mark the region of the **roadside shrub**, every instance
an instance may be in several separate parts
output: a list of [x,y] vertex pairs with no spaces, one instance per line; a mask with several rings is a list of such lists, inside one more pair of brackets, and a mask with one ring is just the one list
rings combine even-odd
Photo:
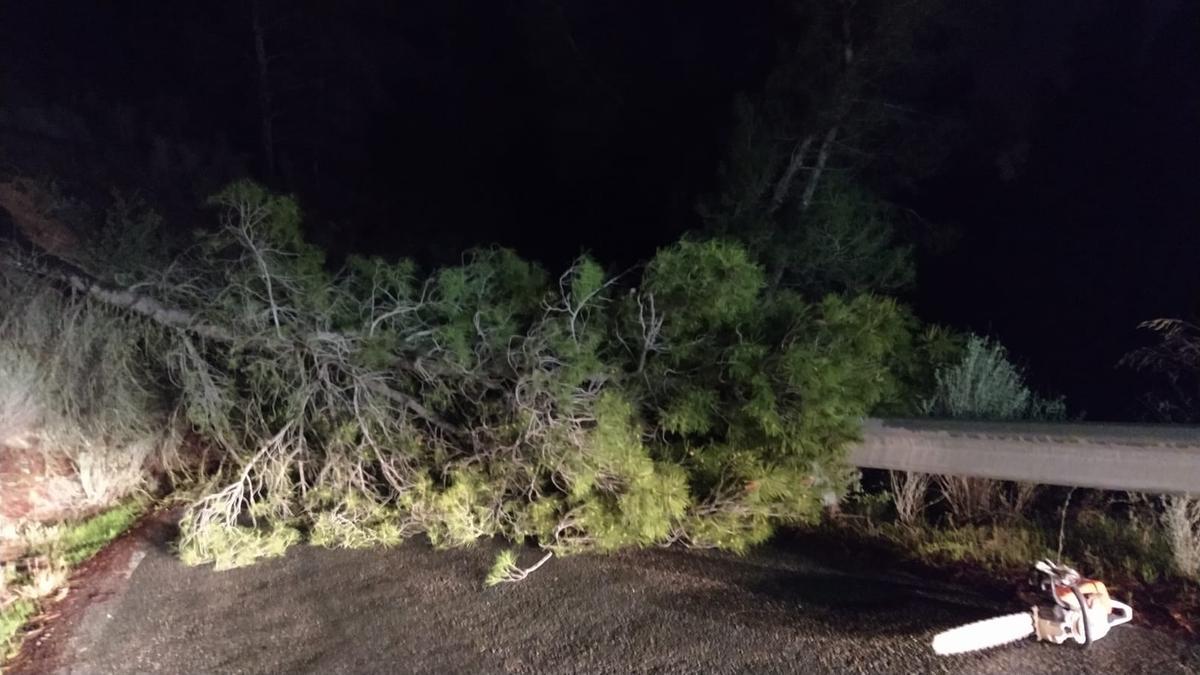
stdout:
[[[1156,343],[1131,352],[1122,359],[1121,365],[1158,374],[1160,378],[1155,390],[1146,395],[1154,416],[1164,421],[1179,423],[1193,423],[1200,418],[1200,401],[1196,394],[1200,380],[1200,326],[1196,322],[1169,318],[1161,318],[1142,323],[1140,327],[1154,332],[1158,338]],[[1193,496],[1172,495],[1163,497],[1161,523],[1172,550],[1175,571],[1194,580],[1200,580],[1200,499]]]
[[1139,498],[1121,508],[1118,501],[1106,499],[1080,509],[1074,521],[1068,524],[1063,556],[1073,560],[1090,574],[1108,577],[1123,576],[1149,582],[1154,582],[1173,573],[1170,544],[1156,521],[1155,507],[1151,500]]
[[[1056,519],[1034,519],[1024,518],[982,523],[955,524],[951,527],[910,527],[899,524],[874,525],[868,532],[898,544],[920,559],[938,564],[971,563],[996,571],[1015,573],[1027,570],[1031,562],[1047,556],[1057,557],[1058,523]],[[1134,579],[1146,582],[1155,582],[1179,572],[1173,561],[1172,548],[1163,530],[1152,520],[1142,520],[1141,511],[1152,504],[1146,501],[1124,515],[1111,511],[1112,505],[1097,504],[1081,509],[1073,522],[1069,524],[1061,554],[1063,562],[1076,566],[1090,575],[1119,585],[1122,579]]]
[[1163,512],[1162,517],[1163,525],[1173,558],[1174,568],[1180,575],[1200,582],[1200,500],[1189,496],[1171,495],[1162,498]]
[[[1032,392],[1025,383],[1023,373],[1011,362],[1003,345],[978,336],[970,336],[960,362],[936,372],[936,388],[933,396],[924,402],[923,410],[926,415],[958,419],[997,420],[1034,419],[1039,420],[1061,419],[1065,414],[1065,403],[1060,399],[1045,399]],[[936,484],[956,522],[970,522],[998,514],[1013,518],[1025,512],[1035,499],[1038,486],[1030,484],[1016,484],[988,479],[940,475]]]
[[925,473],[901,471],[889,471],[890,492],[899,522],[906,526],[914,526],[920,523],[927,505],[927,497],[931,480],[931,475]]
[[29,278],[10,272],[0,276],[0,302],[13,309],[0,317],[0,392],[0,441],[18,444],[28,435],[39,429],[48,413],[49,392],[44,379],[48,369],[41,366],[39,356],[47,341],[53,339],[53,313],[62,310],[62,305],[52,293],[37,294]]
[[0,442],[11,444],[21,443],[21,436],[38,427],[43,414],[41,404],[37,399],[38,373],[32,355],[17,347],[7,344],[0,344]]
[[1045,399],[1032,392],[1026,384],[1021,370],[1011,362],[1003,345],[985,338],[973,335],[968,338],[961,361],[937,372],[935,394],[923,404],[925,415],[961,419],[994,420],[1036,419],[1043,420],[1059,419],[1065,416],[1065,403],[1061,399]]
[[165,450],[168,406],[153,373],[154,353],[159,335],[155,326],[79,296],[65,295],[8,266],[0,276],[0,302],[11,308],[0,323],[0,441],[35,444],[50,459],[60,455],[71,461],[81,494],[74,505],[84,510],[111,505],[142,486],[146,461]]
[[1031,562],[1052,554],[1053,548],[1044,532],[1031,524],[1001,523],[986,524],[966,524],[948,528],[914,530],[906,537],[914,537],[915,551],[921,558],[944,562],[957,562],[966,561],[985,564],[996,568],[1017,569],[1028,568]]

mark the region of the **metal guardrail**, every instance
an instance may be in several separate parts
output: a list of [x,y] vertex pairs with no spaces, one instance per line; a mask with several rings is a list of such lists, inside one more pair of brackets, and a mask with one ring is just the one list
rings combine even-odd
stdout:
[[1045,484],[1155,493],[1188,493],[1200,495],[1200,426],[1087,423],[986,422],[926,419],[867,419],[863,428],[863,441],[850,449],[849,462],[861,468],[887,469],[1024,481]]

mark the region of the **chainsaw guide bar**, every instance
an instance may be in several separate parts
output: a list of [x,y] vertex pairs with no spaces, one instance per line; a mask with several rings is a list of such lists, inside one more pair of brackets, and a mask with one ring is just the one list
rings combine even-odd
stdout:
[[1035,631],[1031,612],[1027,611],[983,620],[968,624],[935,635],[932,645],[934,652],[940,655],[956,654],[1001,646],[1033,635]]

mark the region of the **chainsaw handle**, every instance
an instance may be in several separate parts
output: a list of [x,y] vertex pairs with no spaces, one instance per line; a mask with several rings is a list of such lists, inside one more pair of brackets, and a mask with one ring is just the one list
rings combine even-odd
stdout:
[[1127,604],[1114,600],[1110,600],[1114,614],[1120,614],[1115,618],[1110,614],[1109,621],[1109,627],[1125,624],[1132,620],[1132,608]]

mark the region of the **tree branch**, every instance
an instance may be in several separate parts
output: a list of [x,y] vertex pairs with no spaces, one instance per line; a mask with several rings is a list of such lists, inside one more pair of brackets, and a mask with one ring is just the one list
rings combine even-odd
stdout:
[[[237,340],[236,333],[227,327],[202,321],[189,311],[167,305],[156,299],[129,289],[119,289],[109,288],[84,273],[68,269],[66,263],[57,263],[63,270],[54,270],[43,265],[33,269],[6,256],[4,263],[26,272],[30,272],[59,282],[104,304],[131,312],[171,329],[188,332],[216,342],[231,343]],[[447,422],[435,413],[427,409],[414,398],[377,381],[368,381],[363,385],[371,391],[401,405],[416,416],[438,429],[452,436],[461,437],[462,431]],[[324,333],[315,337],[328,337]]]
[[787,168],[775,187],[771,201],[768,208],[768,215],[774,214],[786,198],[796,174],[803,165],[814,137],[810,134],[797,144],[793,150]]
[[836,139],[840,127],[836,124],[829,129],[824,138],[818,154],[817,161],[807,182],[800,206],[801,211],[806,211],[810,205],[828,160],[831,148]]

